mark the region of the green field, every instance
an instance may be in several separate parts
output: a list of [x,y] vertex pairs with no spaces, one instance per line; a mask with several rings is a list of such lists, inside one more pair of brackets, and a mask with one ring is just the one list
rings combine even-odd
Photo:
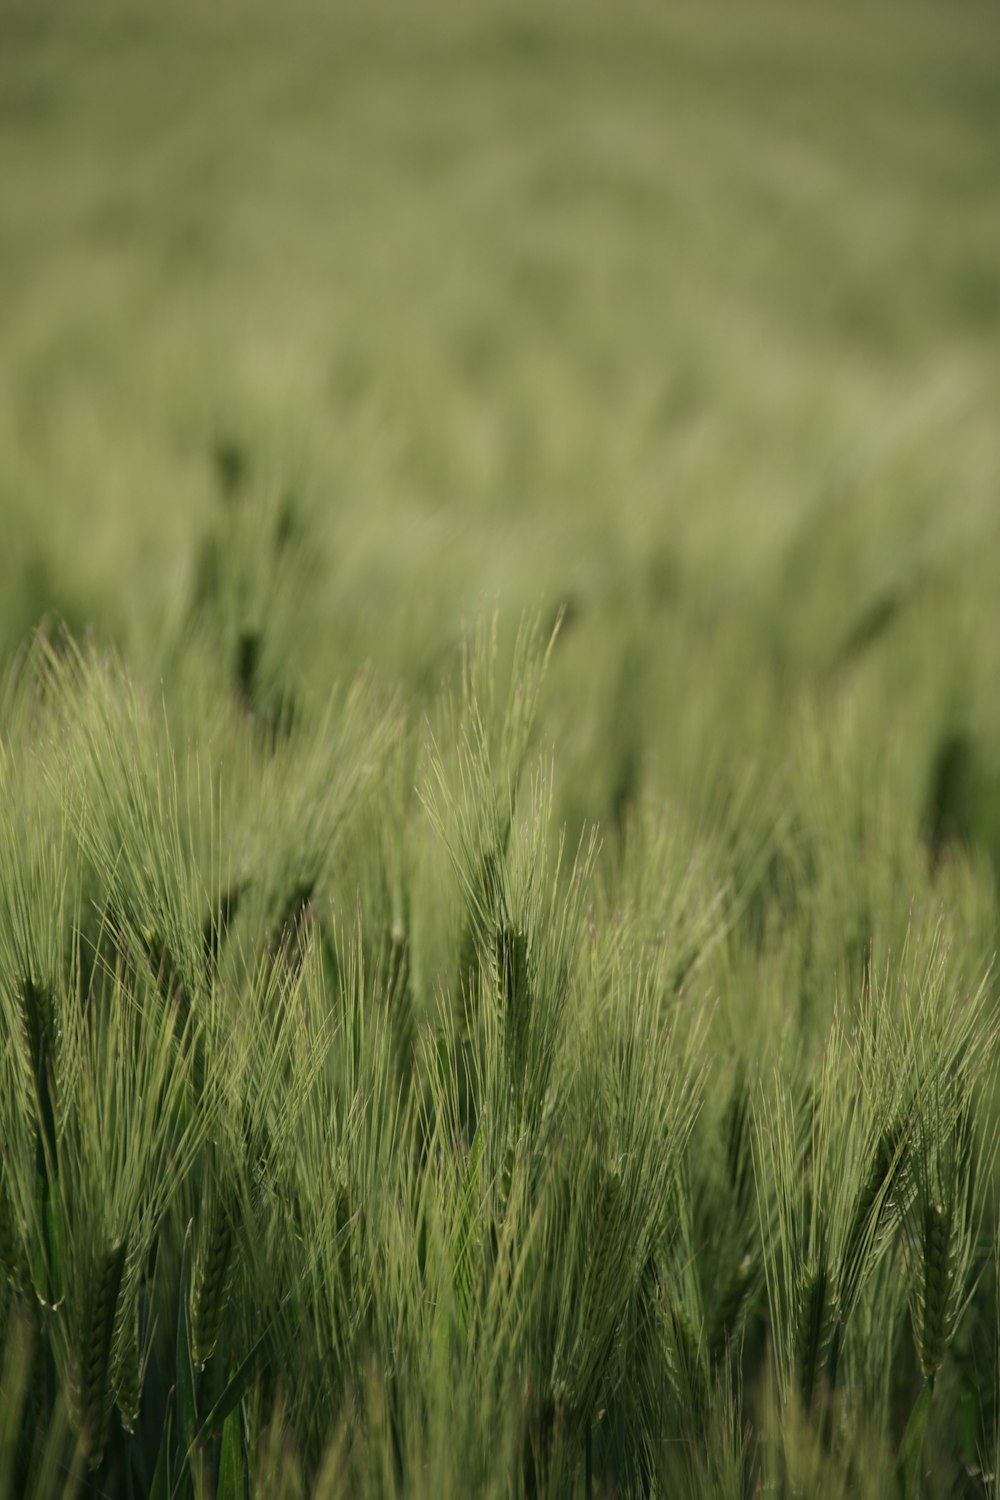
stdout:
[[0,1],[0,1499],[303,1500],[994,1496],[1000,1457],[999,975],[1000,863],[1000,15],[993,3],[499,3],[219,5]]

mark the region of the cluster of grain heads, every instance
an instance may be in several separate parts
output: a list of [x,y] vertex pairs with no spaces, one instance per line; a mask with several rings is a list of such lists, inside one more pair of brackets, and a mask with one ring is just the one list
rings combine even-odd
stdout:
[[[15,1044],[0,1054],[0,1327],[24,1307],[38,1352],[23,1395],[25,1449],[37,1449],[60,1383],[73,1393],[72,1425],[96,1470],[88,1485],[112,1494],[123,1474],[144,1494],[162,1474],[178,1495],[331,1495],[746,1496],[757,1485],[786,1494],[876,1496],[899,1451],[900,1405],[922,1368],[946,1422],[962,1312],[980,1268],[976,1243],[989,1141],[983,1038],[974,1003],[948,1004],[938,979],[889,989],[872,966],[829,1029],[821,996],[780,1026],[781,1012],[841,939],[802,923],[794,843],[770,901],[789,924],[787,965],[764,953],[776,932],[738,930],[735,858],[635,806],[606,889],[594,875],[594,843],[569,858],[552,821],[552,772],[528,753],[542,643],[520,652],[507,692],[495,640],[484,643],[425,758],[416,733],[389,773],[400,778],[388,814],[378,769],[393,730],[363,694],[266,749],[232,699],[232,654],[222,652],[223,706],[210,721],[226,759],[225,785],[108,665],[67,652],[46,669],[44,774],[1,751],[0,1016]],[[778,994],[767,1013],[700,1002],[736,966]],[[775,1061],[772,1079],[717,1047],[732,1024],[740,1058]]]

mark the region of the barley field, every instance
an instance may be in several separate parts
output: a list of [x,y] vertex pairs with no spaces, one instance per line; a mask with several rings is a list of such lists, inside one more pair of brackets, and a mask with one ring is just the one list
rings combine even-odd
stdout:
[[759,0],[367,4],[0,0],[0,1500],[541,1500],[994,1497],[1000,1460],[1000,973],[1000,14],[990,0]]

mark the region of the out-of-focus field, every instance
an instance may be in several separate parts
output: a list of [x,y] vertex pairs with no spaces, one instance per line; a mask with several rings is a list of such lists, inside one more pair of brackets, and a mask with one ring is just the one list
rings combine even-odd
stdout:
[[898,692],[939,661],[954,688],[991,653],[1000,460],[1000,32],[993,6],[483,6],[238,8],[22,5],[6,0],[0,22],[0,496],[3,521],[2,636],[9,651],[46,608],[95,625],[151,664],[190,590],[198,537],[218,499],[212,449],[234,444],[254,490],[292,489],[317,509],[323,584],[294,598],[295,668],[323,681],[332,662],[369,655],[406,679],[453,636],[457,620],[498,596],[509,613],[572,599],[580,622],[574,650],[588,689],[573,734],[596,734],[600,697],[626,632],[649,662],[657,701],[676,736],[706,691],[740,699],[822,674],[876,611],[900,606],[883,643]]
[[990,2],[516,4],[0,3],[0,1497],[172,1495],[172,1500],[651,1496],[994,1497],[1000,1456],[997,1033],[1000,848],[1000,14]]

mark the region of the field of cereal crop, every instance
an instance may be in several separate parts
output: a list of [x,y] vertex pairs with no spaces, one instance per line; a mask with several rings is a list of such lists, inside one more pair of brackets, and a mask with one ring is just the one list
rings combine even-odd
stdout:
[[987,1497],[1000,1461],[997,947],[1000,867],[1000,15],[987,0],[563,2],[177,5],[0,0],[0,1500],[269,1500],[664,1497]]

